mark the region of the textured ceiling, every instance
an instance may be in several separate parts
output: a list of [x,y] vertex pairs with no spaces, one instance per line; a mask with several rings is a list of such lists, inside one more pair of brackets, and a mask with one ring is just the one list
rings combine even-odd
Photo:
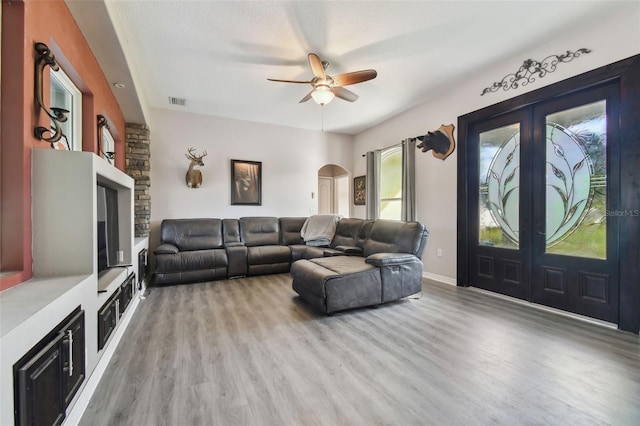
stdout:
[[[128,121],[141,121],[142,105],[304,128],[355,134],[428,99],[430,94],[496,62],[515,57],[525,59],[526,53],[538,44],[549,41],[579,22],[605,16],[611,9],[612,1],[525,2],[521,1],[381,1],[142,1],[68,1],[70,8],[111,82],[126,81],[128,88],[116,94]],[[328,71],[330,75],[370,68],[378,70],[377,79],[348,87],[361,97],[354,104],[336,99],[323,108],[311,101],[299,105],[299,100],[310,90],[310,86],[269,82],[267,78],[307,80],[313,77],[306,59],[310,51],[331,63]],[[168,97],[186,98],[186,107],[169,106]],[[119,42],[114,48],[104,44],[105,34],[117,35]],[[127,64],[135,78],[121,69]]]

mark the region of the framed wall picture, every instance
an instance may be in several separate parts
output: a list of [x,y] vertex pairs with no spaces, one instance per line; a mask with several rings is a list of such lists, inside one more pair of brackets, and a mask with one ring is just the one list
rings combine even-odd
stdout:
[[261,173],[262,163],[254,161],[235,160],[231,160],[231,205],[261,205],[262,182]]
[[365,176],[354,177],[354,205],[365,205],[366,197],[366,183]]

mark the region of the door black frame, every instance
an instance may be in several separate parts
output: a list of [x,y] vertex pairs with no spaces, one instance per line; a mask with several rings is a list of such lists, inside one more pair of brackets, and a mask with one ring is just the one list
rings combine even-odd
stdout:
[[469,286],[469,266],[468,193],[476,189],[467,186],[468,175],[469,154],[466,143],[470,128],[475,123],[505,114],[535,103],[553,99],[572,93],[606,83],[614,82],[618,85],[620,97],[620,140],[620,211],[631,213],[626,216],[619,217],[619,260],[619,308],[618,329],[638,334],[640,330],[640,217],[633,214],[640,209],[640,171],[638,166],[640,160],[640,92],[640,54],[496,104],[458,117],[458,170],[457,207],[458,211],[457,230],[457,286]]
[[[532,111],[524,108],[510,112],[475,123],[469,128],[465,145],[478,146],[479,136],[482,132],[495,129],[506,125],[518,123],[520,136],[519,175],[519,198],[520,202],[519,215],[519,241],[517,249],[485,246],[469,247],[467,253],[471,259],[478,256],[493,258],[496,262],[491,261],[492,268],[494,273],[492,277],[476,283],[478,287],[503,294],[525,300],[531,300],[531,245],[532,239],[531,226],[532,212],[528,207],[532,203],[531,182],[531,163],[522,160],[531,156],[533,135],[532,118]],[[472,172],[478,177],[479,151],[475,150],[466,150],[469,167],[465,171],[467,178],[475,180],[468,172]],[[472,205],[467,204],[467,217],[479,217],[479,194],[477,189],[467,195],[467,203],[472,200]],[[479,233],[479,224],[477,220],[471,220],[468,224],[467,237],[478,241]],[[507,263],[516,270],[517,280],[505,279],[505,268]],[[480,268],[476,261],[469,265],[469,271]]]

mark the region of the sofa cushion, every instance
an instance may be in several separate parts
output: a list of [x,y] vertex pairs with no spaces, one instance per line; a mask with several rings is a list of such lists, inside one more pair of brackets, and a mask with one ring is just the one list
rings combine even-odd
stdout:
[[213,249],[223,247],[222,231],[222,221],[219,219],[164,219],[161,225],[161,242],[175,245],[181,251],[189,251]]
[[280,231],[278,218],[274,217],[244,217],[239,219],[241,237],[246,246],[250,246],[280,245]]
[[304,244],[304,240],[300,234],[300,231],[306,220],[306,217],[283,217],[279,219],[280,224],[281,240],[281,244],[286,245],[297,245]]
[[325,278],[329,278],[357,273],[369,270],[378,269],[374,266],[366,263],[363,258],[351,256],[333,256],[329,257],[325,257],[308,260],[310,262],[323,267],[331,273],[327,272]]
[[356,242],[363,222],[365,220],[354,218],[342,218],[336,227],[336,231],[331,243],[331,247],[342,246],[356,246]]
[[183,252],[175,254],[160,254],[156,256],[156,273],[168,273],[203,270],[208,269],[226,268],[228,263],[227,255],[224,249],[216,249],[212,250],[203,250]]
[[363,257],[339,256],[306,260],[301,260],[293,264],[291,268],[292,282],[293,289],[305,300],[323,312],[329,313],[346,309],[380,304],[382,300],[382,287],[380,273],[380,269],[364,262]]
[[291,251],[288,246],[273,245],[275,246],[254,246],[248,247],[247,257],[248,265],[261,265],[268,264],[287,263],[291,263]]

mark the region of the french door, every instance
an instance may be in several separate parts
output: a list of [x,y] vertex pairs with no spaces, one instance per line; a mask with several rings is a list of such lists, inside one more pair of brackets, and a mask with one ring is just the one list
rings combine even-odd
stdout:
[[472,123],[467,134],[467,216],[468,277],[470,285],[568,311],[612,322],[618,321],[618,222],[610,217],[619,211],[619,118],[617,85],[609,84],[527,106],[515,111]]

